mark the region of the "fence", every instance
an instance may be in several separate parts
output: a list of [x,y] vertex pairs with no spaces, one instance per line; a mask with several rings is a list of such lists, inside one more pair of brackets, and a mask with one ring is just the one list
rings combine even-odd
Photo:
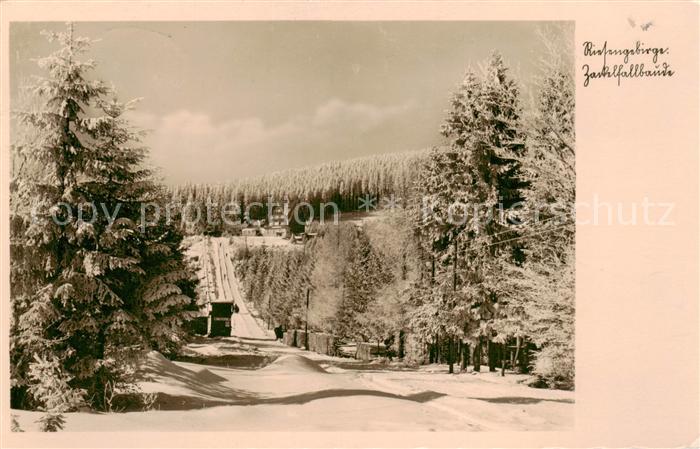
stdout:
[[371,343],[361,342],[357,344],[357,348],[355,358],[364,361],[368,361],[374,358],[386,355],[387,352],[386,349],[383,345],[378,347],[376,343]]
[[[309,350],[318,353],[332,356],[336,354],[335,341],[335,337],[329,334],[321,333],[316,333],[310,332],[308,336],[309,346]],[[307,334],[301,330],[289,330],[285,332],[282,340],[285,345],[305,348],[306,344]]]

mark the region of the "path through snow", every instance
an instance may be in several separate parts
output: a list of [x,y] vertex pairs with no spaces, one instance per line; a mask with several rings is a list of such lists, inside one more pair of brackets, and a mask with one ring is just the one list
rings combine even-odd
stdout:
[[214,253],[214,259],[217,272],[217,284],[221,297],[236,304],[240,311],[232,316],[232,336],[244,338],[261,339],[274,339],[274,334],[264,329],[251,313],[247,305],[240,292],[240,284],[236,276],[231,257],[231,250],[229,240],[227,237],[211,238],[211,249]]
[[[195,341],[187,347],[187,355],[200,354],[202,363],[170,361],[155,353],[150,353],[140,371],[142,378],[140,385],[144,392],[157,393],[160,410],[105,414],[87,413],[67,413],[65,431],[208,431],[217,430],[240,431],[348,431],[400,431],[453,430],[474,431],[567,430],[573,426],[574,392],[533,389],[517,383],[524,377],[512,374],[502,378],[497,373],[463,374],[447,375],[445,366],[434,365],[416,368],[371,364],[312,353],[283,345],[277,341],[228,337]],[[23,430],[36,430],[40,412],[14,411]]]

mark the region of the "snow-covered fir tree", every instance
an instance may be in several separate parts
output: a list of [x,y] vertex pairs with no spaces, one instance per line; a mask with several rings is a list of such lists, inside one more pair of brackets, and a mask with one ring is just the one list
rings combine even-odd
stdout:
[[378,338],[377,325],[374,321],[372,315],[366,313],[376,299],[376,294],[380,287],[393,281],[391,272],[387,268],[362,227],[357,227],[353,236],[349,254],[349,259],[343,274],[343,289],[342,298],[336,319],[338,336],[359,338],[364,341]]
[[547,58],[543,60],[538,85],[539,97],[530,120],[527,151],[519,158],[529,184],[525,191],[527,208],[535,218],[527,223],[524,232],[530,235],[525,246],[526,263],[518,265],[504,261],[502,294],[510,297],[505,311],[507,318],[501,321],[499,331],[519,337],[526,335],[539,347],[534,366],[535,373],[545,381],[556,386],[572,386],[574,379],[574,363],[575,270],[573,206],[575,201],[575,101],[574,80],[570,62],[561,60],[561,55],[569,54],[543,32],[543,45],[549,49]]
[[[155,340],[148,323],[153,311],[172,312],[172,296],[159,295],[147,306],[140,295],[158,276],[169,275],[173,285],[178,284],[172,273],[187,269],[179,256],[178,238],[163,242],[164,233],[139,232],[140,203],[157,200],[158,189],[142,166],[145,150],[138,145],[138,134],[132,131],[121,115],[127,106],[107,97],[110,92],[103,83],[88,78],[95,63],[78,59],[89,47],[90,39],[74,36],[73,24],[64,32],[48,34],[49,40],[60,43],[60,49],[38,62],[49,74],[32,87],[42,107],[17,113],[20,124],[28,128],[31,139],[15,142],[18,153],[35,164],[33,172],[17,173],[13,196],[11,249],[12,253],[12,304],[16,318],[12,331],[13,404],[17,406],[35,406],[65,411],[78,405],[78,398],[97,408],[105,409],[105,388],[128,388],[136,357]],[[170,243],[176,266],[154,268],[155,262],[144,256],[158,245]],[[48,388],[39,388],[37,370],[46,364],[65,381]],[[180,301],[181,306],[193,300],[184,297]]]

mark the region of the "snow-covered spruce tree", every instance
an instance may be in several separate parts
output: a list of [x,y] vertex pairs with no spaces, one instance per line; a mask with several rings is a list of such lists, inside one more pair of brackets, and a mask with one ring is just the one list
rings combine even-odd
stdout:
[[[468,166],[468,152],[457,148],[437,148],[432,151],[423,168],[418,181],[422,205],[416,217],[416,225],[424,251],[429,257],[429,273],[424,277],[418,288],[423,294],[414,295],[414,307],[411,314],[414,327],[418,330],[424,342],[430,342],[433,346],[443,339],[447,339],[449,348],[455,349],[456,339],[465,339],[465,325],[469,320],[468,316],[469,308],[465,306],[463,295],[457,287],[464,284],[463,279],[465,274],[463,260],[459,256],[465,247],[462,241],[466,226],[466,216],[469,198],[470,180]],[[448,351],[447,357],[451,372],[454,358],[454,351]]]
[[314,264],[310,276],[310,281],[313,287],[314,294],[310,306],[310,326],[323,332],[332,333],[335,326],[335,318],[342,299],[343,275],[350,248],[351,241],[350,237],[354,231],[354,225],[347,223],[326,224],[317,239],[313,254]]
[[506,312],[509,318],[501,324],[515,335],[528,335],[539,348],[534,365],[535,374],[551,386],[574,387],[574,350],[575,280],[574,227],[572,213],[575,200],[575,96],[571,61],[563,61],[560,56],[569,53],[556,47],[558,42],[543,33],[543,44],[549,51],[541,67],[542,74],[538,82],[539,98],[530,121],[527,150],[520,160],[529,185],[525,192],[528,210],[537,211],[539,218],[526,224],[526,233],[533,235],[526,240],[526,262],[520,266],[504,261],[504,280],[501,294],[509,296]]
[[29,371],[30,386],[28,391],[36,398],[46,398],[38,408],[46,413],[40,418],[41,430],[47,432],[62,430],[65,423],[63,413],[70,410],[71,405],[80,403],[82,399],[80,392],[70,387],[68,383],[70,379],[61,368],[60,360],[50,355],[47,360],[35,355]]
[[[122,284],[130,287],[123,297],[134,299],[129,304],[129,310],[138,323],[139,332],[148,347],[169,355],[175,355],[185,338],[187,321],[194,317],[197,308],[195,303],[196,277],[185,261],[181,251],[182,235],[176,227],[175,221],[169,222],[164,214],[169,196],[167,190],[153,182],[151,172],[142,168],[146,149],[139,145],[141,133],[132,129],[123,114],[133,107],[134,101],[124,104],[113,98],[109,101],[99,100],[98,105],[103,115],[95,120],[99,139],[95,142],[96,158],[92,172],[85,173],[94,180],[90,185],[96,188],[88,194],[92,201],[109,205],[108,210],[120,211],[118,221],[121,226],[128,223],[128,233],[138,230],[137,252],[132,254],[139,259],[139,267],[143,275],[121,280]],[[113,235],[106,233],[106,244],[111,244]],[[143,211],[149,215],[142,217]],[[118,225],[116,220],[111,226]],[[142,223],[147,225],[134,227]]]
[[[250,291],[248,295],[249,301],[253,303],[258,310],[261,310],[269,304],[270,297],[266,297],[266,280],[269,274],[269,266],[274,255],[270,253],[274,250],[262,246],[257,254],[257,257],[252,262],[254,263],[253,267],[254,275],[250,283]],[[263,303],[266,298],[269,303]],[[268,317],[267,321],[271,321],[271,317]]]
[[293,316],[291,312],[294,308],[294,297],[290,295],[292,289],[289,281],[294,277],[294,268],[292,259],[288,253],[284,252],[269,257],[273,257],[274,265],[270,272],[269,286],[271,291],[269,300],[271,321],[279,321],[284,324],[284,328],[298,328],[300,323],[298,314]]
[[263,247],[250,250],[248,258],[240,258],[237,262],[237,271],[242,278],[243,290],[247,300],[253,303],[268,323],[272,326],[280,325],[287,329],[298,328],[303,325],[305,313],[305,301],[307,289],[311,289],[310,274],[313,268],[312,244],[305,250],[293,249],[289,250]]
[[480,349],[481,338],[491,340],[495,335],[494,327],[505,298],[499,298],[496,293],[500,278],[497,260],[503,257],[518,263],[523,261],[522,243],[517,239],[519,234],[509,222],[518,215],[512,212],[523,200],[523,189],[528,186],[518,158],[524,153],[525,143],[519,100],[519,90],[514,80],[509,77],[501,56],[494,52],[485,68],[481,79],[472,73],[468,73],[463,84],[454,95],[451,110],[442,129],[443,135],[449,139],[454,150],[466,152],[466,164],[469,176],[466,194],[468,203],[472,206],[466,222],[466,232],[463,236],[466,246],[467,281],[463,285],[465,296],[470,304],[471,315],[478,324],[469,331]]
[[407,316],[409,305],[408,301],[413,284],[418,280],[418,252],[413,234],[413,225],[408,212],[403,209],[397,209],[383,220],[370,221],[364,224],[369,239],[388,275],[382,281],[378,288],[375,301],[370,305],[370,309],[366,314],[373,314],[370,321],[375,324],[375,334],[378,340],[390,339],[396,343],[397,357],[404,358],[406,351],[406,336],[409,325]]
[[376,323],[372,323],[365,314],[376,297],[377,290],[382,286],[392,281],[391,276],[373,247],[365,231],[361,228],[356,228],[349,251],[349,259],[343,274],[343,294],[336,320],[338,328],[338,335],[347,338],[364,341],[369,341],[373,333],[371,328],[376,328]]
[[[141,330],[149,348],[154,349],[168,356],[174,356],[185,341],[187,336],[188,322],[197,316],[198,307],[195,301],[198,283],[194,270],[185,259],[181,248],[183,237],[176,222],[168,223],[164,217],[160,217],[155,224],[144,229],[144,242],[140,252],[141,261],[140,265],[144,271],[144,276],[136,294],[135,311],[141,325]],[[163,211],[168,197],[167,192],[162,188],[153,192],[157,197],[157,203]]]
[[291,316],[299,327],[306,325],[306,295],[308,290],[310,295],[313,294],[310,282],[310,275],[313,268],[313,258],[312,258],[314,243],[306,243],[306,248],[302,251],[287,251],[288,261],[288,271],[289,275],[285,295],[284,293],[285,303],[280,313]]
[[[73,31],[71,26],[67,32],[49,35],[49,40],[58,40],[63,48],[38,63],[49,72],[49,78],[40,79],[32,91],[43,99],[44,108],[18,112],[19,123],[35,130],[36,138],[16,143],[19,153],[27,159],[39,161],[40,169],[27,176],[19,176],[15,179],[16,199],[24,204],[14,204],[12,247],[12,290],[13,312],[19,316],[12,337],[14,386],[20,391],[13,396],[19,400],[32,382],[29,375],[38,356],[42,359],[59,359],[62,370],[84,359],[97,371],[95,355],[81,354],[76,348],[84,337],[93,340],[106,319],[105,314],[111,314],[119,305],[119,298],[98,278],[86,273],[85,265],[90,265],[90,256],[79,246],[90,235],[90,225],[71,216],[84,200],[78,188],[86,162],[84,156],[91,151],[83,142],[94,132],[85,120],[84,108],[89,107],[107,90],[101,83],[84,79],[84,73],[92,67],[91,62],[81,62],[75,59],[89,44],[88,39],[73,38]],[[31,389],[34,404],[45,407],[56,398],[40,396],[41,390]],[[83,380],[92,376],[86,370],[71,366]],[[98,307],[87,308],[82,303],[99,302]],[[69,319],[65,313],[81,310],[73,314],[77,322]],[[74,331],[76,324],[83,328],[79,333]],[[83,301],[72,301],[76,296]],[[66,409],[76,404],[66,404]]]
[[236,268],[241,280],[243,294],[249,302],[253,303],[260,312],[267,323],[274,324],[275,318],[273,314],[273,301],[279,300],[277,289],[278,283],[275,277],[282,268],[285,261],[274,249],[263,246],[247,251],[243,249],[239,252]]
[[[108,91],[101,82],[88,80],[87,74],[94,64],[76,59],[88,48],[90,40],[73,36],[73,27],[70,23],[66,32],[48,34],[50,40],[61,43],[60,49],[38,63],[49,72],[47,77],[39,79],[33,90],[43,106],[40,110],[18,111],[19,122],[31,130],[32,140],[15,143],[26,159],[37,161],[41,169],[30,175],[18,175],[15,196],[29,202],[29,207],[19,204],[13,208],[12,266],[12,291],[13,311],[18,318],[12,337],[13,383],[20,406],[57,407],[54,389],[36,389],[36,360],[50,361],[67,381],[61,384],[71,390],[56,396],[61,398],[82,396],[92,406],[103,409],[108,406],[106,391],[129,387],[135,356],[148,345],[149,335],[145,330],[142,304],[138,297],[144,282],[149,282],[149,268],[142,256],[152,242],[138,228],[141,201],[153,201],[155,189],[148,172],[140,168],[145,150],[133,144],[135,137],[120,118],[123,105],[103,101]],[[74,403],[61,406],[63,410],[75,407]]]

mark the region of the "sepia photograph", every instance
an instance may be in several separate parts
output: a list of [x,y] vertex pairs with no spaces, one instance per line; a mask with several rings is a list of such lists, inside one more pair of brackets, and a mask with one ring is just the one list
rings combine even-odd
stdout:
[[566,21],[426,22],[12,22],[9,32],[11,119],[10,238],[11,309],[10,351],[12,431],[18,432],[97,431],[434,431],[565,430],[573,427],[575,400],[575,151],[574,24]]

